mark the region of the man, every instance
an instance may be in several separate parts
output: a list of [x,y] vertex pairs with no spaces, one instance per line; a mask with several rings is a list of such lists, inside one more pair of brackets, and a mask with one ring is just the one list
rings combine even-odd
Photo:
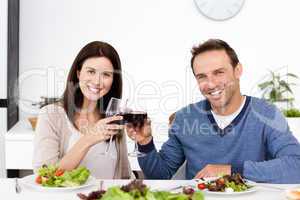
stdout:
[[146,177],[157,179],[170,179],[186,159],[186,179],[218,176],[222,174],[240,173],[246,178],[258,182],[281,183],[300,183],[300,144],[291,133],[284,117],[276,107],[258,98],[241,95],[239,81],[243,70],[236,53],[227,43],[221,40],[211,39],[193,48],[192,53],[191,66],[201,92],[206,99],[190,105],[176,112],[175,119],[169,131],[169,140],[162,146],[160,153],[156,151],[151,134],[151,128],[149,122],[141,128],[126,127],[129,137],[136,135],[140,151],[146,153],[145,157],[138,158],[139,163]]

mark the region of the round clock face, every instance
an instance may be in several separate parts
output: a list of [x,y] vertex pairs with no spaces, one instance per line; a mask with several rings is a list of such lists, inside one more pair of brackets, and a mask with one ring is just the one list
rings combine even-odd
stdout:
[[202,14],[211,19],[216,20],[225,20],[231,18],[237,14],[241,9],[243,5],[245,0],[194,0],[198,8]]

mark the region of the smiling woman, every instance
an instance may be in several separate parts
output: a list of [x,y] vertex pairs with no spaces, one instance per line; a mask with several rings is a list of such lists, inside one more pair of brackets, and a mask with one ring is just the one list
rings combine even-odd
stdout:
[[83,64],[81,71],[77,71],[77,76],[79,80],[79,84],[81,92],[83,93],[86,98],[92,101],[96,101],[109,92],[113,82],[113,67],[110,61],[110,60],[105,57],[97,57],[93,58],[90,58],[86,60]]
[[[109,43],[95,41],[88,44],[80,50],[72,65],[68,76],[66,88],[60,102],[58,103],[46,106],[42,109],[37,123],[34,147],[34,160],[33,162],[35,170],[45,164],[56,164],[60,169],[67,170],[72,170],[80,166],[85,166],[91,171],[91,175],[97,178],[130,178],[130,168],[127,155],[126,138],[122,136],[123,125],[118,125],[110,124],[110,121],[121,120],[121,116],[105,117],[105,113],[109,101],[112,97],[117,98],[121,98],[122,90],[122,85],[121,64],[118,53]],[[111,150],[112,158],[102,155],[106,147],[106,142],[111,136],[115,136]]]

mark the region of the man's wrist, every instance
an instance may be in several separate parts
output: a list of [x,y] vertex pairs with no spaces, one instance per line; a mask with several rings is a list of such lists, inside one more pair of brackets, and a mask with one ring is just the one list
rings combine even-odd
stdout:
[[151,136],[146,137],[144,140],[138,142],[140,146],[141,145],[146,145],[150,143],[152,141],[153,137]]
[[155,150],[155,147],[152,136],[151,135],[150,140],[147,144],[143,145],[142,146],[139,142],[138,145],[138,150],[143,153],[148,153],[152,151],[154,148]]

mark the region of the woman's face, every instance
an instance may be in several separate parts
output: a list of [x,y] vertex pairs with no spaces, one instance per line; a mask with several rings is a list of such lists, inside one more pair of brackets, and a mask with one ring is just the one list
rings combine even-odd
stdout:
[[81,69],[81,71],[77,71],[77,76],[79,80],[79,86],[85,98],[91,101],[96,101],[108,93],[111,88],[113,81],[113,75],[114,69],[112,64],[108,58],[104,57],[92,57],[94,58],[89,58],[85,60]]

